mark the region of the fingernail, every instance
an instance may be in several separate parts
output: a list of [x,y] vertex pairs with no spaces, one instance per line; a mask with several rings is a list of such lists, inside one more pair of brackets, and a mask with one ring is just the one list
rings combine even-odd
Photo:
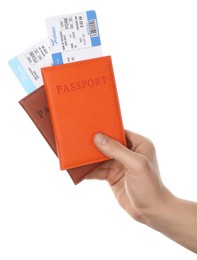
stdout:
[[99,144],[100,145],[105,145],[106,141],[107,141],[107,137],[104,135],[100,133],[99,133],[95,135],[94,139],[95,143]]

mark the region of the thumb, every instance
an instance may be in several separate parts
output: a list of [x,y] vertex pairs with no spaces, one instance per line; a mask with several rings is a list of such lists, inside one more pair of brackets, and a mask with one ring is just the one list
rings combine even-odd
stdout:
[[112,159],[114,159],[122,163],[126,168],[131,164],[132,160],[137,160],[133,157],[135,157],[135,153],[131,151],[124,146],[119,142],[104,135],[100,133],[99,133],[94,136],[94,142],[97,148],[103,153],[107,156]]

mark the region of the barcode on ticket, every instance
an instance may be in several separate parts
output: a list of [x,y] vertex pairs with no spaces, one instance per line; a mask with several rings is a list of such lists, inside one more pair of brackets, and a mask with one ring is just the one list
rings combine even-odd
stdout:
[[96,19],[92,19],[94,20],[89,20],[89,24],[90,32],[91,37],[98,37],[99,33],[98,35],[98,29]]

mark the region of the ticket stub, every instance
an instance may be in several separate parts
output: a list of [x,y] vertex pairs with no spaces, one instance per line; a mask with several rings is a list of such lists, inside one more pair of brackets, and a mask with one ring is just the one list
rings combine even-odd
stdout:
[[47,66],[51,66],[51,55],[49,46],[48,37],[25,51],[12,59],[8,62],[12,70],[25,90],[28,94],[30,93],[39,87],[43,85],[43,81],[41,73],[41,68]]
[[102,56],[102,52],[100,36],[99,32],[97,19],[95,11],[86,11],[88,12],[83,12],[67,15],[46,18],[46,22],[52,58],[53,65],[56,65],[98,57]]

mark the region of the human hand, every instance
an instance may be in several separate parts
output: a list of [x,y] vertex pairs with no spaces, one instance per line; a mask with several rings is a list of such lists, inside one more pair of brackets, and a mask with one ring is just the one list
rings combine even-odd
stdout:
[[118,142],[101,134],[97,134],[94,138],[94,143],[100,151],[112,159],[102,164],[101,168],[88,176],[87,179],[94,179],[107,180],[111,187],[118,202],[134,219],[158,231],[185,247],[196,253],[197,253],[197,223],[196,219],[197,213],[197,203],[195,202],[185,200],[175,197],[164,185],[161,179],[154,146],[150,140],[144,137],[129,131],[125,131],[128,145],[128,149]]
[[172,194],[166,189],[161,180],[154,146],[150,140],[142,136],[129,131],[125,131],[129,149],[125,147],[118,142],[101,134],[97,134],[94,139],[95,144],[99,150],[112,159],[103,164],[101,168],[87,177],[89,179],[94,179],[107,180],[109,183],[113,191],[115,196],[122,208],[126,210],[134,219],[145,224],[149,221],[148,217],[153,214],[161,208],[165,200],[167,200]]

